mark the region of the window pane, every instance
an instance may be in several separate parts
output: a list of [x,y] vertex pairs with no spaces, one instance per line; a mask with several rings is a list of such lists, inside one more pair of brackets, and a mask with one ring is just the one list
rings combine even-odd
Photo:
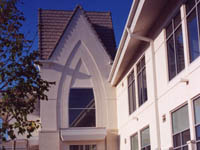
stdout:
[[183,132],[182,135],[182,145],[187,144],[187,141],[191,140],[190,139],[190,130],[187,130]]
[[142,70],[145,66],[145,58],[144,56],[141,60],[141,68]]
[[97,146],[95,145],[70,145],[70,150],[97,150]]
[[133,111],[133,96],[132,98],[133,94],[132,91],[133,93],[133,89],[132,85],[133,84],[129,85],[128,89],[129,103],[129,113],[130,115]]
[[199,124],[196,128],[196,139],[199,140],[200,140],[200,126]]
[[147,128],[142,131],[141,132],[141,147],[144,147],[150,145],[150,137],[149,128]]
[[189,128],[189,124],[188,113],[188,105],[185,105],[185,106],[172,113],[172,117],[173,129],[173,134],[179,133]]
[[181,16],[179,11],[178,14],[175,16],[174,21],[174,25],[175,27],[173,28],[177,28],[178,26],[181,22]]
[[186,11],[187,13],[193,8],[195,4],[195,0],[187,0],[186,7]]
[[131,136],[131,150],[138,150],[138,135],[137,134],[133,136]]
[[142,73],[143,77],[142,79],[143,83],[143,102],[144,102],[148,99],[147,96],[147,86],[146,82],[147,84],[146,77],[146,69],[144,69]]
[[132,81],[133,81],[134,77],[134,73],[133,72],[129,74],[131,75],[128,76],[128,84],[129,86]]
[[173,136],[173,141],[174,147],[177,147],[181,145],[181,138],[180,133]]
[[198,99],[194,101],[195,115],[195,122],[196,124],[200,124],[200,98],[198,98]]
[[167,46],[168,60],[168,64],[169,76],[169,80],[171,80],[176,74],[176,69],[175,65],[176,67],[175,58],[175,53],[174,46],[173,37],[171,37],[167,42]]
[[184,146],[183,149],[184,150],[188,150],[188,146]]
[[183,42],[182,30],[181,26],[180,26],[175,33],[175,40],[176,56],[177,70],[177,74],[178,73],[181,71],[185,68],[184,57]]
[[187,20],[188,28],[189,43],[190,51],[190,62],[191,62],[197,58],[200,54],[199,49],[198,36],[197,21],[196,12],[194,11],[188,16]]
[[70,89],[69,104],[69,108],[85,108],[90,102],[94,100],[93,89]]
[[166,34],[167,38],[171,35],[173,31],[172,24],[171,22],[166,29]]
[[197,145],[197,150],[200,150],[200,142],[198,142]]
[[95,109],[76,109],[78,110],[73,109],[69,109],[69,119],[70,127],[95,127]]
[[93,93],[93,89],[70,89],[69,104],[69,126],[72,127],[95,127],[96,124],[94,123],[96,122],[95,115],[95,102]]
[[142,90],[142,73],[139,73],[138,76],[138,95],[139,101],[139,105],[142,105],[143,103]]

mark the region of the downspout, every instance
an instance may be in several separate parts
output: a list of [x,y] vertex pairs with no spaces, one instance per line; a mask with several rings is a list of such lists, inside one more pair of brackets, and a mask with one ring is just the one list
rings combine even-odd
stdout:
[[155,103],[154,101],[155,107],[156,123],[156,128],[158,129],[156,133],[157,135],[157,142],[158,144],[157,149],[160,150],[161,150],[161,141],[160,136],[161,138],[160,133],[160,123],[159,116],[158,101],[157,83],[156,70],[155,58],[154,51],[155,50],[154,47],[154,41],[152,39],[142,36],[135,34],[132,33],[128,27],[127,30],[127,31],[131,38],[134,38],[141,41],[146,41],[144,42],[150,43],[151,50],[152,60],[153,75],[154,85],[154,95]]

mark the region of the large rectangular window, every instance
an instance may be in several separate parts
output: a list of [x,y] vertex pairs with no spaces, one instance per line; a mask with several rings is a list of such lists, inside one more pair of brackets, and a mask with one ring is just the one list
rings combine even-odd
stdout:
[[195,114],[194,112],[195,116],[195,123],[196,135],[197,145],[197,149],[200,150],[200,97],[194,101],[194,110]]
[[200,4],[197,4],[199,0],[187,0],[186,5],[187,21],[188,34],[189,44],[190,61],[191,62],[195,60],[200,55],[199,38],[199,33],[200,25],[199,27],[200,20],[199,16],[200,12]]
[[173,140],[173,144],[174,150],[186,150],[188,149],[187,142],[188,141],[190,140],[190,135],[189,122],[188,109],[188,105],[186,105],[184,106],[172,113],[172,124]]
[[97,150],[97,146],[95,145],[70,145],[70,150]]
[[135,86],[135,81],[134,72],[131,72],[128,77],[128,92],[129,106],[129,114],[130,114],[135,111],[136,107],[136,101]]
[[138,135],[136,134],[132,136],[131,137],[130,139],[131,143],[131,150],[138,150]]
[[138,62],[137,67],[137,78],[138,88],[138,92],[139,106],[141,106],[146,100],[147,102],[148,97],[147,96],[147,89],[146,76],[146,72],[145,61],[145,57],[144,57]]
[[72,127],[94,127],[96,126],[95,107],[95,102],[94,98],[93,89],[88,88],[82,89],[76,88],[78,89],[70,89],[69,100],[69,126]]
[[184,54],[183,45],[183,37],[182,32],[181,17],[180,12],[178,12],[176,16],[173,18],[172,19],[170,23],[167,27],[166,29],[167,47],[168,62],[169,80],[170,80],[174,77],[185,68]]
[[150,140],[150,135],[149,128],[150,127],[146,128],[145,129],[141,131],[141,150],[150,150],[151,149]]

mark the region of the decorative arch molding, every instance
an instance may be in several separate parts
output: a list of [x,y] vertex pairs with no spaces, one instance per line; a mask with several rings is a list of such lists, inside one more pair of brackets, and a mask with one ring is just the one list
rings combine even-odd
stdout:
[[[99,127],[104,127],[106,126],[107,118],[107,107],[105,97],[106,99],[106,94],[102,76],[100,71],[96,63],[94,58],[91,54],[89,50],[84,43],[84,42],[79,40],[72,50],[69,56],[66,60],[66,62],[63,68],[61,77],[59,83],[58,87],[57,102],[57,123],[59,128],[68,128],[69,123],[68,120],[68,101],[70,88],[72,87],[75,79],[81,77],[91,82],[92,83],[88,86],[92,88],[93,88],[95,100],[96,112],[96,126]],[[80,66],[81,65],[83,65],[86,71],[87,72],[81,73],[83,72],[79,72]],[[70,73],[68,72],[71,71]]]

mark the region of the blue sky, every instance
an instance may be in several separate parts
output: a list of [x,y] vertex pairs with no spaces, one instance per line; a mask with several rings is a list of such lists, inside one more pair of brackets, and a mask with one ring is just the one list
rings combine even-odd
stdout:
[[38,44],[37,33],[38,9],[40,8],[45,9],[49,9],[74,10],[74,9],[79,3],[83,8],[84,10],[89,11],[110,11],[112,14],[113,23],[116,41],[117,47],[119,42],[126,22],[128,15],[132,2],[132,0],[23,0],[24,4],[19,6],[20,10],[22,10],[23,11],[26,18],[26,21],[22,29],[25,34],[26,37],[30,39],[35,39],[34,41],[33,48],[36,49]]

